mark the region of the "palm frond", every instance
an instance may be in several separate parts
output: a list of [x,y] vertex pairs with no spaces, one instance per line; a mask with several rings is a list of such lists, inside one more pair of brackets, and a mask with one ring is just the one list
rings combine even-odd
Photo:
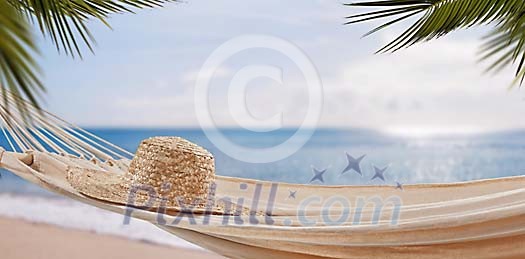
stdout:
[[522,85],[525,75],[525,69],[524,65],[525,55],[525,16],[523,13],[522,15],[505,20],[500,25],[493,29],[492,33],[485,37],[485,42],[481,49],[482,56],[481,56],[480,60],[485,60],[493,57],[495,60],[489,67],[487,71],[493,70],[498,71],[511,64],[518,64],[515,75],[516,77],[515,82],[516,84],[519,80]]
[[119,13],[133,13],[135,9],[161,7],[166,3],[176,0],[7,0],[14,6],[25,13],[30,20],[37,24],[41,32],[45,36],[49,36],[59,52],[62,51],[69,55],[83,57],[78,38],[83,42],[92,53],[93,51],[93,44],[95,44],[95,40],[86,25],[86,21],[90,19],[95,19],[100,21],[109,27],[106,19],[110,14]]
[[467,28],[473,26],[486,25],[490,24],[496,27],[487,37],[487,41],[482,48],[482,60],[489,58],[495,58],[494,62],[488,69],[500,69],[508,65],[518,63],[516,76],[525,76],[525,66],[524,68],[525,50],[523,46],[525,42],[525,19],[523,15],[525,11],[525,1],[521,0],[381,0],[348,4],[347,6],[380,8],[382,9],[349,16],[346,24],[350,24],[386,18],[391,19],[370,31],[366,36],[412,17],[418,17],[413,24],[391,42],[381,48],[378,52],[391,52],[411,46],[416,43],[438,38],[455,30]]
[[[5,2],[0,1],[0,79],[1,93],[3,97],[3,104],[0,109],[9,109],[7,102],[7,91],[16,95],[27,99],[33,104],[38,105],[38,100],[44,89],[39,77],[39,72],[35,61],[32,57],[37,51],[31,35],[29,25],[20,12]],[[17,108],[25,114],[26,107],[23,102],[17,102]]]
[[22,100],[26,99],[33,105],[39,109],[39,101],[45,89],[40,79],[40,73],[33,57],[38,52],[31,34],[30,24],[36,25],[44,36],[50,38],[59,52],[63,51],[68,55],[82,57],[81,40],[92,52],[95,41],[86,24],[88,20],[93,19],[98,20],[109,26],[106,20],[109,15],[115,13],[133,13],[134,9],[161,7],[164,3],[176,0],[0,0],[0,90],[4,100],[3,105],[0,109],[9,108],[6,101],[7,91],[11,94],[18,97],[17,107],[23,115],[28,115],[26,111],[27,104]]

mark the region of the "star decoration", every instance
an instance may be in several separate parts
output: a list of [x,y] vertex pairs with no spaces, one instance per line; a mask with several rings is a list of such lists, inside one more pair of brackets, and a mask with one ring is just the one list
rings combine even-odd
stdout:
[[362,176],[361,167],[360,169],[360,164],[361,160],[367,155],[363,155],[357,158],[357,159],[351,156],[350,154],[346,153],[345,152],[347,159],[348,164],[346,167],[341,173],[341,175],[348,171],[354,170],[356,172]]
[[319,182],[324,183],[323,175],[326,171],[327,169],[320,170],[315,168],[316,167],[312,167],[313,173],[314,171],[314,177],[313,175],[312,179],[308,182],[311,183],[316,180],[321,181]]
[[375,166],[374,165],[374,169],[375,173],[373,177],[370,179],[373,180],[377,178],[381,179],[381,180],[385,181],[384,174],[385,172],[388,168],[388,166],[385,167],[381,169]]

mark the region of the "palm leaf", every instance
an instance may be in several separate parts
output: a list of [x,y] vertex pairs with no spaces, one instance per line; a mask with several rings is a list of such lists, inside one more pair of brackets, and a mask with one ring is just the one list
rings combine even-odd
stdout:
[[159,7],[173,0],[0,0],[0,83],[4,100],[4,108],[9,109],[6,100],[8,91],[18,98],[17,107],[25,117],[26,103],[21,100],[26,99],[37,108],[42,94],[45,90],[41,81],[37,66],[33,58],[37,50],[29,28],[30,24],[36,25],[43,35],[50,38],[59,52],[63,52],[68,55],[82,57],[81,42],[92,52],[95,41],[86,24],[88,20],[93,19],[98,20],[109,26],[106,20],[110,14],[119,13],[133,13],[134,9]]
[[400,35],[377,52],[391,52],[411,46],[416,43],[431,40],[440,37],[458,29],[490,24],[496,27],[486,38],[486,42],[482,49],[482,60],[490,58],[496,59],[487,70],[498,70],[508,65],[518,63],[517,67],[516,76],[522,79],[525,75],[525,67],[523,66],[525,58],[525,50],[523,46],[525,42],[525,19],[523,15],[525,11],[525,1],[521,0],[382,0],[348,4],[348,6],[381,8],[382,9],[349,16],[347,24],[351,24],[386,18],[390,20],[370,31],[366,36],[417,15],[415,22]]
[[95,19],[100,21],[109,27],[106,19],[110,14],[119,13],[134,13],[133,9],[160,7],[167,2],[175,1],[173,0],[7,0],[14,6],[25,13],[30,20],[37,24],[41,32],[45,36],[49,36],[59,52],[62,51],[69,55],[82,57],[82,53],[80,49],[80,44],[76,37],[80,37],[82,41],[90,51],[93,51],[93,45],[95,41],[86,25],[86,21],[90,19]]
[[[36,52],[36,48],[31,35],[29,25],[20,12],[5,2],[0,1],[0,80],[1,92],[3,96],[3,104],[2,109],[9,109],[7,103],[7,99],[8,92],[27,99],[38,107],[38,103],[37,99],[44,90],[43,86],[39,78],[39,73],[35,61],[32,57]],[[18,109],[25,113],[25,106],[23,102],[17,102]]]

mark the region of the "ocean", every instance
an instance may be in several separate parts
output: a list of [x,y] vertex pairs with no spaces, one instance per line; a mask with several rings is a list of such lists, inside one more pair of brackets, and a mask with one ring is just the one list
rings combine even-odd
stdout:
[[[208,149],[215,157],[217,174],[222,175],[294,183],[308,184],[313,175],[312,168],[325,169],[324,183],[316,182],[316,184],[334,185],[394,185],[396,181],[405,184],[451,182],[520,175],[525,174],[525,130],[474,134],[457,134],[416,137],[389,134],[377,131],[362,129],[318,129],[304,146],[290,156],[278,161],[267,163],[251,163],[240,161],[225,154],[210,141],[201,129],[100,129],[87,130],[133,153],[142,139],[154,136],[181,136]],[[0,181],[0,215],[59,225],[63,227],[76,228],[178,246],[195,247],[169,235],[146,223],[135,221],[125,227],[122,223],[122,216],[96,209],[55,195],[25,181],[6,171],[2,171]],[[264,133],[254,132],[238,129],[222,129],[221,133],[232,142],[244,147],[257,148],[268,148],[280,144],[296,133],[295,129],[287,129]],[[350,172],[340,174],[347,164],[345,152],[354,157],[365,156],[361,163],[363,176]],[[384,182],[377,179],[371,180],[375,166],[379,168],[388,167]],[[7,147],[6,140],[0,140],[0,146]]]

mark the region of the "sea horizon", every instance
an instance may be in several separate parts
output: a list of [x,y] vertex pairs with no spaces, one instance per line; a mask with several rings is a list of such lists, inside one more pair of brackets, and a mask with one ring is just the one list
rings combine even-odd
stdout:
[[[370,174],[373,166],[389,166],[388,181],[382,184],[392,184],[396,181],[407,183],[434,183],[475,180],[517,175],[525,171],[525,161],[521,162],[516,151],[525,150],[525,129],[513,129],[469,134],[463,133],[440,134],[421,136],[413,136],[383,132],[374,129],[354,128],[343,129],[333,128],[322,128],[316,129],[306,143],[296,152],[280,160],[268,163],[251,163],[238,160],[225,153],[209,139],[202,128],[135,128],[93,127],[86,130],[133,153],[141,141],[152,136],[180,136],[206,148],[215,156],[217,173],[229,176],[295,183],[308,183],[312,175],[312,167],[328,169],[328,173],[324,184],[372,185],[377,184],[366,177]],[[302,134],[294,128],[286,128],[268,132],[256,132],[238,128],[221,128],[217,130],[233,143],[253,149],[270,148],[285,141],[294,134]],[[339,175],[346,162],[345,153],[356,157],[364,155],[363,166],[364,176],[348,175]],[[4,171],[4,176],[0,182],[0,192],[5,192],[9,181],[17,178]],[[4,137],[0,139],[0,146],[10,149]],[[17,184],[28,185],[23,180]],[[8,187],[16,190],[21,186]]]

